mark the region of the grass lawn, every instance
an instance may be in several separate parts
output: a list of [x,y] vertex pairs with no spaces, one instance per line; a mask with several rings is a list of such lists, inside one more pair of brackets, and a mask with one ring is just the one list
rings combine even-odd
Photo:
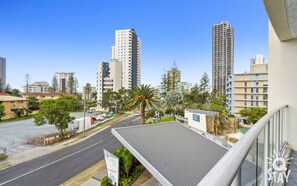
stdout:
[[160,121],[155,120],[152,118],[150,118],[146,120],[146,124],[160,123],[174,121],[174,118],[169,116],[162,116]]
[[239,129],[241,132],[241,133],[245,134],[249,129],[250,128],[241,127],[243,128],[239,128]]

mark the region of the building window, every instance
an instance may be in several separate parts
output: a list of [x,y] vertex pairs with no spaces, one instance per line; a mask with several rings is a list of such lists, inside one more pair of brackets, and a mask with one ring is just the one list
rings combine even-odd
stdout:
[[263,88],[263,93],[267,93],[268,92],[268,88],[266,87]]
[[247,88],[245,88],[245,93],[247,93]]
[[247,106],[247,102],[245,100],[244,105],[245,106]]
[[244,85],[247,86],[247,82],[245,82]]
[[251,93],[253,93],[253,88],[251,88]]
[[251,100],[253,100],[253,95],[251,95]]
[[244,95],[244,99],[247,99],[247,95]]

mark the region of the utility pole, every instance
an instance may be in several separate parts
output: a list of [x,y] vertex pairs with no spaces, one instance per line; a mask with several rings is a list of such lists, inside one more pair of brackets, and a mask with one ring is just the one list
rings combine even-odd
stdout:
[[27,95],[29,91],[29,87],[30,75],[28,74],[25,75],[26,89],[26,90]]
[[85,120],[86,106],[86,100],[84,97],[84,114],[83,127],[83,137],[85,137]]

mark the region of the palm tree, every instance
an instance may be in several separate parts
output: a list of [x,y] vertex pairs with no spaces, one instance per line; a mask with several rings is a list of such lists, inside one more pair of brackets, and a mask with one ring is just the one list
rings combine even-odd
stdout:
[[151,85],[141,85],[138,87],[133,87],[131,91],[132,95],[132,98],[126,102],[127,107],[131,109],[135,109],[135,108],[139,107],[142,120],[142,124],[145,124],[145,109],[148,108],[156,108],[160,107],[160,103],[154,96],[154,89],[149,86]]

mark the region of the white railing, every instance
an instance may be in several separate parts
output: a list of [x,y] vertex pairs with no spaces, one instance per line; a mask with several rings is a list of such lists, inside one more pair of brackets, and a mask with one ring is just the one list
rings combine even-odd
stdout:
[[214,186],[221,185],[219,186],[240,185],[269,185],[268,174],[268,169],[272,168],[268,158],[273,157],[276,153],[279,154],[282,149],[282,145],[285,144],[286,137],[287,111],[288,106],[286,105],[272,110],[263,117],[246,133],[244,137],[239,140],[224,156],[202,180],[198,185],[201,186]]

